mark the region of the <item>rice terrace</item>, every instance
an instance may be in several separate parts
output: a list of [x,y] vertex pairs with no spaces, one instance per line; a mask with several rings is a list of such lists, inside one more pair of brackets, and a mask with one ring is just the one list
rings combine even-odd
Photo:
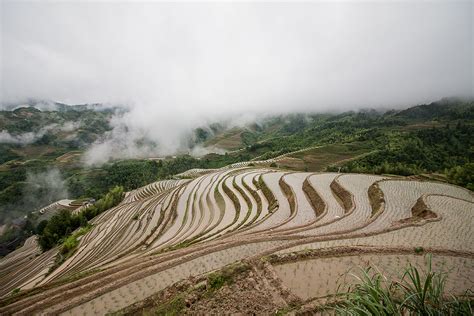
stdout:
[[[239,262],[244,262],[260,284],[251,289],[269,297],[271,307],[283,308],[297,304],[307,304],[324,299],[329,300],[336,291],[340,280],[355,264],[364,267],[373,263],[388,273],[400,271],[407,261],[424,268],[424,253],[431,253],[434,266],[445,268],[449,273],[448,287],[451,293],[460,295],[473,288],[474,240],[473,194],[468,190],[447,184],[394,177],[353,174],[290,172],[268,167],[269,163],[257,162],[258,167],[237,166],[219,169],[194,178],[159,181],[127,193],[122,203],[92,219],[93,228],[82,236],[75,253],[49,274],[57,249],[40,254],[33,236],[24,245],[0,261],[2,273],[2,314],[21,313],[101,314],[119,311],[181,281],[199,278]],[[7,296],[15,287],[24,290],[24,294],[11,298]],[[346,276],[346,287],[351,283],[350,277]]]
[[208,1],[0,1],[0,316],[7,315],[418,315],[474,315],[474,90],[473,1]]

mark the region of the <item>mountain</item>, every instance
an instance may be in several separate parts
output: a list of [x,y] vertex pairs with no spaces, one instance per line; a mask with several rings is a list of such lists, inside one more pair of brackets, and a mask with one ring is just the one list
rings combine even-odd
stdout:
[[109,110],[116,111],[126,109],[122,106],[105,104],[101,103],[79,104],[68,104],[54,101],[50,100],[46,100],[34,99],[30,98],[21,102],[13,102],[3,103],[0,105],[0,109],[7,111],[13,111],[20,108],[33,108],[37,109],[41,111],[50,111],[64,112],[71,111],[84,111],[88,110],[101,111],[105,111]]
[[461,119],[474,120],[474,105],[473,101],[463,101],[462,99],[452,98],[446,98],[439,101],[428,104],[419,105],[397,112],[396,116],[408,119],[425,121],[423,120],[452,120]]
[[[82,161],[84,151],[111,130],[110,121],[117,113],[114,109],[97,111],[76,105],[63,111],[43,111],[33,107],[24,107],[9,111],[0,111],[0,224],[8,224],[60,199],[69,198],[100,198],[113,187],[119,185],[130,191],[159,179],[165,179],[192,168],[218,168],[247,161],[274,161],[274,165],[287,170],[315,172],[326,171],[414,176],[450,182],[472,189],[474,185],[470,176],[474,154],[473,149],[474,121],[472,117],[474,106],[472,101],[449,99],[425,105],[418,105],[407,109],[386,111],[364,110],[333,114],[327,113],[299,113],[270,116],[238,126],[222,121],[195,129],[189,140],[189,152],[200,155],[195,157],[184,154],[156,159],[133,159],[122,161],[112,161],[100,166],[85,166]],[[21,241],[24,237],[16,239],[16,233],[3,239]],[[9,249],[14,249],[18,243],[12,243]],[[39,224],[35,219],[33,225]]]
[[[121,314],[152,313],[162,314],[199,313],[271,313],[277,312],[314,313],[328,307],[327,300],[339,290],[346,291],[355,283],[347,279],[346,272],[357,265],[364,269],[377,269],[380,279],[406,269],[407,273],[434,268],[433,277],[444,281],[441,265],[451,271],[447,283],[437,285],[460,297],[474,285],[466,276],[472,274],[472,243],[468,241],[472,222],[474,155],[474,102],[455,99],[447,99],[429,104],[388,111],[364,110],[341,113],[298,113],[270,116],[237,126],[226,120],[195,128],[188,140],[189,152],[201,152],[197,157],[186,154],[173,156],[111,161],[99,166],[86,166],[81,161],[84,151],[111,130],[110,121],[117,113],[115,109],[96,110],[86,106],[57,106],[53,111],[30,106],[0,112],[1,143],[0,188],[0,283],[0,314],[48,312],[54,314],[63,312],[94,314],[117,312]],[[402,289],[412,288],[397,281],[388,287],[386,295],[396,301]],[[470,309],[462,303],[449,301],[445,304],[458,311]],[[424,253],[430,253],[428,266],[424,265]],[[411,262],[414,266],[403,267],[405,261]],[[353,301],[346,301],[341,308],[346,308]]]

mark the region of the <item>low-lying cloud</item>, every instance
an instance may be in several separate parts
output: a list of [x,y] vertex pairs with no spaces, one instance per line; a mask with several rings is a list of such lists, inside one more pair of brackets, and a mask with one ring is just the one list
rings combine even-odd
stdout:
[[68,192],[66,182],[57,168],[52,168],[45,171],[36,173],[29,172],[27,175],[26,185],[24,189],[22,204],[28,209],[33,210],[39,207],[45,206],[60,199],[64,199],[68,197]]
[[[180,149],[184,139],[192,128],[220,119],[235,118],[248,113],[254,115],[290,112],[341,110],[374,107],[398,107],[427,102],[450,96],[473,96],[473,1],[356,2],[268,3],[174,3],[152,2],[141,3],[95,2],[20,2],[2,0],[1,97],[3,103],[28,98],[48,99],[72,104],[100,102],[128,105],[130,112],[116,118],[113,131],[93,147],[88,161],[98,162],[111,157],[126,157],[169,153]],[[143,137],[153,143],[142,147]]]
[[13,135],[8,132],[9,131],[3,130],[1,131],[0,132],[0,143],[15,144],[28,144],[32,143],[38,139],[38,134],[32,132],[24,133],[17,135]]
[[220,122],[222,131],[236,127],[244,127],[251,123],[256,123],[267,118],[266,114],[257,115],[253,113],[237,114],[233,116],[211,114],[206,118],[200,118],[184,113],[178,119],[174,118],[175,113],[150,114],[138,107],[126,112],[122,112],[113,116],[110,123],[112,130],[106,133],[89,147],[83,158],[85,165],[99,165],[113,159],[120,159],[161,157],[179,154],[188,154],[198,157],[211,153],[223,154],[227,151],[213,146],[205,147],[198,143],[194,134],[195,129],[200,128],[208,129],[209,135],[213,133],[208,126],[213,123]]
[[0,214],[0,225],[15,219],[22,217],[29,212],[38,210],[54,202],[68,197],[68,192],[66,183],[60,171],[56,168],[50,168],[52,169],[34,172],[28,172],[25,182],[21,182],[21,184],[25,184],[21,187],[21,194],[17,194],[17,198],[9,204],[1,205],[2,211]]
[[38,132],[29,132],[17,134],[11,134],[5,130],[0,131],[0,143],[22,144],[23,145],[30,144],[35,142],[41,138],[47,133],[53,130],[57,127],[57,124],[51,124],[41,128]]
[[[67,132],[69,133],[79,129],[82,123],[81,121],[67,121],[62,124],[57,124],[55,123],[47,125],[41,128],[36,132],[29,132],[16,134],[12,134],[6,130],[0,131],[0,143],[15,144],[26,145],[34,143],[40,139],[48,133],[63,132]],[[68,135],[70,136],[71,140],[75,138],[75,134]]]

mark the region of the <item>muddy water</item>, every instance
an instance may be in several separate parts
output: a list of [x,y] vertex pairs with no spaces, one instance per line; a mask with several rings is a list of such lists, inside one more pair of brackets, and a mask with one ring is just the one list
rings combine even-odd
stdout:
[[296,208],[296,214],[294,218],[289,222],[278,228],[281,229],[290,228],[295,226],[307,224],[315,220],[316,219],[316,215],[312,207],[309,203],[303,191],[303,183],[305,180],[312,173],[291,173],[284,176],[284,180],[291,188],[295,196]]
[[360,231],[363,232],[371,232],[377,230],[382,229],[391,223],[411,216],[411,209],[419,197],[425,194],[443,194],[458,198],[465,199],[472,202],[474,199],[469,191],[461,188],[445,184],[426,182],[399,180],[380,181],[379,186],[384,195],[386,206],[384,212],[372,223]]
[[325,202],[327,206],[327,214],[318,222],[321,224],[332,221],[337,218],[343,216],[345,212],[341,206],[336,199],[330,187],[331,183],[338,175],[334,173],[326,173],[324,174],[317,174],[308,178],[309,182]]
[[[364,226],[370,219],[372,211],[367,192],[369,188],[375,181],[383,179],[384,178],[378,176],[356,175],[342,175],[337,180],[341,185],[353,195],[354,199],[354,210],[348,216],[343,216],[332,224],[305,231],[300,234],[305,235],[320,235],[332,233],[337,233],[342,231],[353,230]],[[335,214],[340,211],[328,210],[328,213]]]
[[[347,290],[349,285],[357,283],[355,275],[360,275],[361,269],[370,265],[374,266],[391,279],[399,279],[405,267],[410,263],[422,269],[426,267],[425,256],[409,255],[380,255],[367,255],[331,258],[319,258],[283,264],[273,266],[276,272],[286,286],[295,294],[305,300],[322,297],[336,293],[338,289],[342,291]],[[474,259],[433,255],[432,266],[434,271],[444,271],[448,273],[448,279],[446,287],[447,294],[463,294],[466,290],[474,287],[474,280],[469,279],[474,270]]]

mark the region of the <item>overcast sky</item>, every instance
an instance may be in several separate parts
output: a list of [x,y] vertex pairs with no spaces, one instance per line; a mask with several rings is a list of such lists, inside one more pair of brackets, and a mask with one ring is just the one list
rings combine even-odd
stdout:
[[246,113],[259,113],[375,107],[402,106],[431,101],[448,96],[473,96],[473,1],[336,2],[290,3],[224,3],[218,4],[93,2],[43,2],[1,1],[1,100],[6,103],[31,97],[73,103],[96,102],[127,103],[135,110],[127,119],[132,123],[138,120],[142,126],[162,125],[168,128],[188,125],[203,119]]

